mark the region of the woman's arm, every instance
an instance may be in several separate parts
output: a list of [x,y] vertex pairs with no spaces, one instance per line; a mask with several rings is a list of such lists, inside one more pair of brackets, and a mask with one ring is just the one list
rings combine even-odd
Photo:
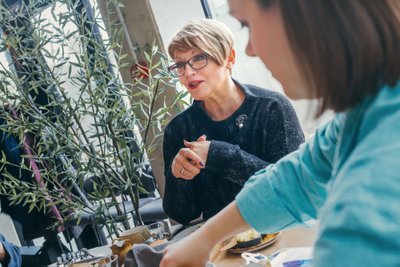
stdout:
[[287,227],[291,227],[309,220],[317,218],[319,210],[324,203],[327,195],[326,186],[331,177],[334,159],[337,148],[338,138],[342,133],[345,118],[341,116],[337,116],[334,120],[319,128],[313,138],[303,145],[296,151],[286,156],[275,164],[269,166],[265,169],[260,171],[250,178],[243,189],[236,198],[237,205],[243,217],[247,223],[260,232],[275,232]]
[[[335,174],[335,180],[329,198],[324,208],[324,215],[320,225],[320,236],[316,244],[314,255],[315,266],[400,266],[400,210],[399,206],[400,198],[400,178],[399,173],[400,141],[399,137],[400,127],[400,112],[399,97],[392,102],[394,93],[388,96],[389,101],[377,102],[378,108],[371,113],[371,109],[364,113],[361,126],[350,125],[357,128],[357,144],[349,154],[348,150],[340,151],[339,157],[346,159]],[[381,115],[385,114],[384,120]]]
[[[266,167],[270,164],[276,162],[284,156],[297,149],[304,140],[304,135],[301,128],[294,110],[288,100],[282,98],[272,102],[268,105],[264,107],[264,110],[258,112],[256,120],[262,121],[254,131],[260,133],[255,140],[250,140],[255,151],[261,146],[261,155],[257,156],[242,150],[239,146],[220,141],[212,141],[209,149],[207,162],[205,168],[211,171],[219,173],[224,177],[242,186],[248,179],[252,175],[257,171]],[[245,138],[252,138],[248,136]]]
[[202,227],[186,238],[168,247],[164,251],[164,256],[160,265],[161,267],[178,266],[204,267],[209,257],[209,254],[213,247],[220,242],[240,232],[247,230],[249,227],[243,219],[238,210],[235,202],[233,202],[215,216],[207,221]]
[[166,181],[163,202],[163,207],[167,215],[179,223],[186,224],[200,216],[201,211],[197,205],[194,192],[193,181],[175,177],[172,172],[171,167],[173,161],[179,150],[184,147],[183,142],[182,129],[179,129],[177,123],[172,122],[165,129],[163,146],[164,162],[164,172]]

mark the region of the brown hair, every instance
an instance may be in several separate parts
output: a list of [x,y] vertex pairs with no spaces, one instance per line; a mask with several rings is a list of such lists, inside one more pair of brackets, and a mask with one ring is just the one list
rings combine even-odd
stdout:
[[211,19],[200,19],[191,21],[180,29],[174,36],[168,47],[168,53],[173,59],[175,51],[181,51],[183,52],[195,49],[205,52],[221,66],[228,57],[233,47],[233,35],[230,29],[224,23]]
[[398,0],[342,0],[332,1],[310,0],[257,0],[260,7],[265,9],[277,4],[281,11],[286,30],[291,46],[304,75],[311,85],[315,97],[322,98],[320,113],[329,108],[339,112],[355,106],[367,96],[377,93],[382,85],[394,86],[400,77],[400,5]]

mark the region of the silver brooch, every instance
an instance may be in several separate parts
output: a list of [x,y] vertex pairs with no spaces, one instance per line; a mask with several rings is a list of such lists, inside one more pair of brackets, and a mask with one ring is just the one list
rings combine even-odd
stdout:
[[237,127],[241,128],[243,127],[245,122],[247,119],[247,115],[243,114],[241,115],[239,115],[236,120],[236,123]]

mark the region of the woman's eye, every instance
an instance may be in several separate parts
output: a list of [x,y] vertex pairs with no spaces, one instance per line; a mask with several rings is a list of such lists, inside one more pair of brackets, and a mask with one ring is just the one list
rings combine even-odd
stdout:
[[242,30],[244,28],[248,28],[248,26],[247,22],[241,21],[240,22]]
[[175,69],[179,69],[184,68],[184,65],[186,64],[182,63],[179,63],[175,64]]
[[204,59],[205,57],[205,55],[199,55],[195,57],[194,60],[196,61],[200,61]]

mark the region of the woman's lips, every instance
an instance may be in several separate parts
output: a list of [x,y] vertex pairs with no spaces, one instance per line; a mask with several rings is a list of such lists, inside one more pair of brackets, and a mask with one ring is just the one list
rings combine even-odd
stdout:
[[202,82],[203,81],[192,81],[188,83],[188,85],[189,89],[194,90],[198,88]]

